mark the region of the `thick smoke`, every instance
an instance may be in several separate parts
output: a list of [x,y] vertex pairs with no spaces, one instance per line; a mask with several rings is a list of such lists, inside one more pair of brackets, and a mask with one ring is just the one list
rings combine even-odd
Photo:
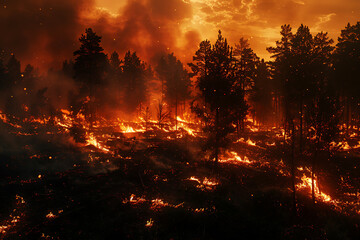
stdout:
[[87,6],[93,5],[93,1],[82,0],[3,0],[1,5],[0,12],[0,46],[4,50],[13,53],[23,62],[27,63],[29,62],[39,67],[52,67],[54,63],[58,64],[65,58],[69,58],[72,54],[75,42],[80,31],[82,31],[83,27],[79,18],[82,10]]
[[[192,14],[191,5],[180,0],[171,0],[167,1],[153,0],[144,0],[142,1],[128,1],[127,5],[119,11],[118,16],[112,16],[104,12],[99,12],[94,20],[91,24],[96,31],[103,36],[103,44],[108,51],[112,51],[116,50],[120,53],[130,50],[138,52],[140,56],[148,60],[155,56],[161,52],[180,52],[183,42],[186,33],[182,33],[181,28],[182,21],[187,18],[191,18]],[[197,41],[194,45],[198,45]]]
[[[107,11],[96,8],[94,1],[89,0],[3,0],[0,9],[0,49],[10,53],[14,53],[23,63],[30,63],[44,70],[51,67],[59,68],[63,60],[71,58],[73,51],[78,48],[78,37],[84,32],[85,28],[92,27],[97,33],[103,37],[102,44],[106,52],[118,51],[122,55],[128,50],[136,51],[146,60],[150,60],[160,52],[181,52],[181,47],[188,48],[188,39],[198,40],[197,32],[192,31],[183,33],[181,26],[182,21],[192,16],[191,5],[181,0],[129,0],[123,8],[118,10],[118,14],[114,15]],[[196,46],[198,42],[191,43]]]

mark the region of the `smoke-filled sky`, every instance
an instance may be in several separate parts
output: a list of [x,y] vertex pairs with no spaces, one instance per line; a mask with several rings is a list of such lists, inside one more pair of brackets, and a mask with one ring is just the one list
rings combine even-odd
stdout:
[[202,0],[0,0],[0,49],[13,53],[24,63],[31,63],[41,68],[58,67],[63,60],[71,58],[73,51],[79,47],[78,39],[87,27],[92,27],[99,35],[103,36],[103,46],[107,52],[117,51],[122,55],[127,50],[137,51],[143,59],[149,60],[160,52],[174,52],[181,59],[186,62],[190,60],[200,41],[206,39],[215,40],[218,29],[222,30],[224,35],[233,44],[238,41],[241,36],[250,39],[251,46],[260,57],[269,58],[266,47],[272,45],[280,38],[279,31],[282,24],[291,24],[294,30],[302,23],[309,26],[313,33],[320,31],[329,32],[330,36],[336,40],[341,31],[349,21],[352,25],[360,19],[360,0]]

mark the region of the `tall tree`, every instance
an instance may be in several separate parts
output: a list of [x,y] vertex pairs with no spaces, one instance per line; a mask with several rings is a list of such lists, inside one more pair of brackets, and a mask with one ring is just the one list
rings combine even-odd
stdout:
[[312,97],[309,93],[309,90],[311,86],[311,82],[315,80],[312,77],[313,58],[312,54],[313,46],[313,38],[308,27],[301,24],[293,38],[291,43],[292,49],[291,48],[292,56],[291,55],[292,62],[291,71],[290,84],[293,89],[295,94],[293,95],[298,106],[297,107],[299,110],[299,152],[302,153],[303,147],[303,138],[304,110],[305,112],[304,106],[310,101]]
[[270,57],[275,60],[269,63],[271,68],[271,75],[273,80],[275,99],[276,108],[277,112],[277,120],[281,120],[281,109],[285,110],[284,111],[285,125],[285,133],[288,128],[289,124],[293,121],[294,117],[294,113],[290,110],[294,108],[291,106],[293,102],[291,97],[292,95],[291,91],[289,91],[288,84],[290,76],[291,44],[293,37],[292,29],[290,25],[283,25],[280,32],[281,36],[281,40],[276,41],[276,47],[271,47],[267,48],[268,52],[273,55]]
[[[220,152],[229,142],[228,135],[234,131],[233,123],[234,123],[233,115],[235,106],[239,104],[245,107],[246,104],[243,100],[243,93],[236,83],[235,70],[235,63],[232,51],[226,40],[219,31],[218,37],[216,43],[209,49],[208,47],[210,43],[207,41],[200,43],[200,49],[196,52],[191,65],[194,75],[197,76],[197,87],[200,95],[197,101],[193,103],[192,108],[195,113],[206,122],[204,130],[208,137],[205,146],[206,149],[211,150],[216,163],[218,162]],[[246,107],[243,110],[247,111]]]
[[20,61],[16,59],[15,55],[12,54],[6,66],[7,71],[7,75],[9,86],[9,87],[13,87],[17,85],[21,80],[21,68]]
[[156,68],[157,73],[164,83],[165,87],[165,98],[168,103],[175,109],[175,116],[176,128],[177,130],[177,125],[178,107],[179,103],[184,102],[189,99],[190,93],[189,89],[191,85],[190,77],[187,71],[184,67],[180,60],[175,57],[173,53],[165,56],[161,57]]
[[[243,94],[237,97],[240,97],[244,99],[239,99],[240,102],[245,102],[245,97],[248,97],[254,86],[254,82],[256,75],[256,70],[259,60],[259,59],[252,49],[251,50],[250,45],[246,39],[240,37],[239,43],[235,44],[234,55],[236,63],[235,67],[236,85],[239,89],[235,92]],[[244,122],[245,116],[242,114],[245,112],[242,105],[240,104],[234,107],[238,108],[234,113],[237,120],[235,123],[237,127],[237,131],[239,134],[240,128],[244,129]]]
[[[297,114],[295,101],[294,96],[296,89],[293,88],[291,84],[291,79],[292,57],[291,53],[292,49],[292,40],[294,36],[290,25],[283,25],[280,32],[281,36],[281,40],[276,41],[276,47],[270,47],[266,49],[272,54],[271,58],[275,59],[271,62],[272,68],[272,76],[275,83],[280,89],[276,92],[280,95],[277,99],[282,99],[282,108],[284,111],[285,118],[284,125],[285,132],[284,137],[284,141],[289,147],[288,155],[290,159],[291,173],[291,180],[293,204],[293,210],[296,215],[296,198],[295,171],[296,167],[295,158],[295,125],[294,121]],[[290,144],[286,140],[286,135],[290,135]]]
[[[344,103],[345,107],[345,117],[346,123],[348,127],[350,126],[353,118],[360,119],[360,82],[358,81],[358,77],[360,74],[360,22],[358,22],[352,26],[349,22],[345,28],[346,29],[341,30],[341,34],[338,40],[335,51],[334,57],[334,61],[336,81],[337,88],[339,89],[339,93]],[[360,122],[358,121],[358,127],[360,126]]]
[[125,89],[124,98],[126,102],[127,111],[131,112],[135,111],[138,106],[145,101],[147,96],[146,91],[146,83],[147,75],[146,66],[144,62],[140,60],[140,59],[136,54],[136,52],[132,53],[129,50],[125,55],[123,62],[122,69],[122,81],[124,85],[124,91]]
[[85,29],[85,34],[82,34],[79,40],[81,44],[80,49],[74,52],[74,56],[76,57],[74,64],[75,79],[77,79],[81,85],[82,93],[90,97],[89,106],[89,111],[88,116],[90,120],[90,124],[92,125],[95,115],[97,107],[96,98],[96,94],[97,86],[102,83],[108,63],[107,56],[103,53],[103,49],[100,45],[101,41],[101,37],[96,34],[91,28]]
[[332,46],[333,40],[328,37],[327,33],[320,32],[313,38],[313,46],[311,52],[312,57],[311,62],[312,68],[310,72],[311,74],[311,81],[308,92],[311,99],[307,103],[307,111],[305,121],[307,126],[306,131],[308,135],[307,141],[310,143],[312,156],[311,162],[312,194],[313,203],[315,203],[315,183],[316,165],[320,158],[320,154],[328,156],[331,142],[335,140],[339,131],[338,127],[340,114],[339,102],[330,81],[330,77],[333,73],[331,59],[334,47]]
[[[195,53],[193,57],[193,62],[188,64],[191,69],[190,76],[192,77],[196,76],[196,83],[197,89],[201,92],[205,92],[204,88],[201,89],[200,82],[203,82],[207,80],[209,75],[209,63],[212,51],[210,41],[206,40],[205,40],[200,43],[199,48]],[[206,102],[206,95],[202,94],[198,94],[198,97],[203,97],[202,101]],[[206,108],[206,106],[204,103],[204,107]]]
[[272,98],[272,92],[273,88],[272,83],[270,76],[269,68],[266,62],[262,59],[258,65],[256,71],[256,75],[254,79],[254,85],[251,96],[251,101],[253,102],[253,106],[255,114],[255,119],[260,123],[265,124],[269,123],[270,120],[273,113]]
[[16,93],[18,89],[22,79],[21,70],[21,66],[20,61],[16,59],[15,55],[12,54],[9,60],[6,65],[5,85],[7,88],[6,96],[7,100],[5,108],[7,113],[18,115],[22,114],[21,103],[20,99],[18,99],[17,95],[14,93]]

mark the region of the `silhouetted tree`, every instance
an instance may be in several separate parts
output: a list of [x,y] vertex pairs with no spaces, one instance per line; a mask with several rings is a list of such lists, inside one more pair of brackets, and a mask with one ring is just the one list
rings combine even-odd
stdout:
[[[358,81],[358,77],[360,73],[360,21],[355,24],[351,26],[349,22],[347,25],[342,31],[337,43],[334,58],[335,73],[336,87],[338,88],[338,92],[342,99],[342,101],[345,106],[345,120],[348,128],[350,126],[353,118],[360,119],[360,82]],[[360,125],[358,120],[357,124]]]
[[[193,63],[188,64],[192,71],[190,74],[191,78],[192,77],[196,76],[196,85],[199,91],[204,92],[205,92],[205,89],[201,89],[200,82],[204,82],[208,78],[209,72],[209,63],[212,51],[210,41],[206,40],[201,42],[198,49],[193,57]],[[198,97],[203,97],[202,101],[207,102],[206,99],[206,95],[204,94],[198,94]],[[206,108],[206,106],[204,103],[204,108]]]
[[125,102],[127,109],[127,111],[131,112],[135,111],[138,106],[145,101],[147,96],[146,91],[146,80],[147,78],[146,73],[147,73],[145,64],[136,54],[136,52],[132,53],[129,50],[125,55],[123,62],[122,69],[122,79],[124,90],[124,96]]
[[313,46],[313,38],[310,32],[310,30],[307,26],[301,25],[292,39],[291,44],[291,60],[291,72],[290,70],[291,77],[289,78],[290,82],[290,86],[293,88],[294,92],[293,96],[297,104],[297,108],[299,109],[299,114],[298,118],[299,122],[299,152],[302,153],[303,147],[303,135],[304,113],[304,106],[310,101],[312,97],[309,93],[311,86],[312,82],[315,80],[312,76],[313,64],[313,58],[312,54]]
[[313,46],[311,50],[311,71],[309,71],[311,75],[310,83],[308,89],[309,99],[306,104],[306,116],[305,120],[306,124],[307,141],[310,142],[309,146],[314,146],[309,150],[312,154],[311,164],[312,172],[312,195],[313,203],[315,203],[315,182],[316,165],[321,153],[328,155],[331,141],[334,141],[339,131],[339,125],[340,109],[339,102],[334,90],[331,85],[330,80],[330,76],[333,72],[331,62],[331,58],[334,47],[332,46],[333,40],[328,37],[327,33],[320,32],[313,38]]
[[158,123],[159,128],[161,128],[163,127],[163,123],[169,120],[171,112],[168,108],[168,106],[165,102],[160,99],[156,107],[157,113],[156,115]]
[[[281,32],[282,38],[277,44],[277,48],[268,48],[269,52],[272,53],[275,60],[272,64],[273,70],[273,77],[279,81],[282,89],[281,93],[283,100],[286,124],[291,133],[291,148],[292,178],[295,204],[295,187],[294,183],[295,173],[294,157],[295,143],[295,131],[298,125],[299,139],[299,152],[301,156],[304,151],[309,151],[312,156],[311,163],[312,167],[313,195],[313,199],[315,203],[314,184],[315,166],[318,152],[330,144],[336,134],[338,126],[339,106],[331,85],[330,78],[332,71],[331,57],[333,49],[331,45],[334,42],[328,38],[327,33],[319,33],[313,37],[308,27],[301,25],[294,36],[291,32],[291,27],[288,25],[284,25]],[[304,147],[304,139],[308,144]]]
[[236,84],[235,69],[235,60],[231,49],[219,30],[218,38],[216,42],[212,47],[209,53],[208,47],[210,43],[207,41],[201,43],[200,48],[195,54],[193,59],[194,63],[190,65],[193,69],[193,73],[197,76],[197,86],[200,92],[200,96],[198,97],[198,101],[194,102],[192,106],[193,111],[206,122],[204,132],[208,135],[205,149],[213,150],[213,156],[217,164],[219,155],[221,149],[227,146],[229,142],[228,134],[235,130],[233,124],[237,119],[233,117],[234,109],[239,110],[235,107],[238,105],[246,106],[245,102],[240,101],[244,99],[242,89]]
[[271,62],[272,68],[272,75],[275,83],[280,89],[276,92],[279,94],[278,99],[282,99],[282,108],[284,111],[285,118],[284,125],[285,133],[284,138],[285,144],[289,144],[285,141],[286,139],[286,134],[288,134],[291,138],[289,146],[290,150],[288,156],[290,157],[291,175],[291,180],[293,203],[293,210],[296,215],[296,196],[295,173],[296,166],[295,161],[295,123],[294,123],[297,112],[296,102],[294,96],[296,89],[293,88],[291,84],[291,72],[292,64],[291,66],[292,57],[291,53],[292,47],[292,41],[293,37],[292,29],[290,25],[282,25],[281,28],[281,40],[276,41],[276,47],[272,47],[266,48],[272,56],[271,57],[275,61]]
[[255,114],[255,119],[260,123],[266,124],[269,123],[269,120],[273,113],[272,101],[272,92],[273,88],[271,79],[270,78],[270,74],[269,69],[266,63],[263,58],[258,65],[256,71],[256,75],[254,79],[254,85],[251,96],[251,100],[253,103],[253,107]]
[[90,104],[88,116],[90,120],[90,124],[92,125],[96,111],[96,95],[95,90],[97,90],[97,85],[101,84],[104,78],[105,71],[106,71],[108,62],[107,60],[107,56],[103,53],[103,49],[100,45],[101,41],[101,37],[96,34],[90,27],[82,35],[79,40],[81,44],[80,49],[74,52],[74,56],[76,56],[74,65],[75,79],[79,81],[81,89],[83,94],[89,96],[90,100],[89,104]]
[[7,87],[6,96],[7,100],[5,108],[6,113],[17,115],[18,115],[22,114],[21,103],[16,94],[15,94],[20,82],[22,77],[21,72],[21,68],[20,61],[17,60],[13,54],[12,54],[6,66],[5,86]]
[[239,135],[240,128],[244,129],[244,120],[246,116],[242,114],[247,112],[244,105],[240,104],[245,101],[246,94],[249,95],[252,90],[254,86],[254,82],[256,75],[256,68],[260,59],[257,56],[250,47],[250,45],[246,39],[240,37],[239,43],[235,44],[234,55],[236,62],[235,74],[236,78],[236,85],[239,89],[235,92],[242,94],[238,96],[239,100],[239,105],[235,105],[234,117],[238,119],[235,123],[237,127],[237,131]]
[[121,60],[119,58],[119,54],[115,51],[111,54],[109,62],[110,64],[111,69],[113,69],[115,71],[119,71],[120,69]]
[[189,89],[191,84],[190,78],[188,72],[184,68],[182,63],[172,53],[165,56],[161,57],[156,68],[157,73],[164,83],[165,87],[165,92],[164,90],[166,100],[170,105],[174,107],[175,111],[175,115],[176,129],[177,125],[178,107],[179,103],[184,102],[189,99],[190,93]]
[[12,54],[8,62],[6,67],[7,71],[7,75],[9,86],[12,87],[18,84],[21,80],[21,68],[20,61],[19,61],[14,57],[16,56]]

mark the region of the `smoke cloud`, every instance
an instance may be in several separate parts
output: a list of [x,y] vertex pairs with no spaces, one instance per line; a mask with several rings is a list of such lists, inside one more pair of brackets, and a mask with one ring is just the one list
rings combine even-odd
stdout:
[[[182,21],[192,17],[191,5],[181,0],[129,0],[115,15],[104,9],[97,8],[95,2],[90,0],[3,0],[0,5],[0,49],[9,53],[13,53],[24,63],[30,63],[44,70],[50,67],[60,68],[62,60],[72,58],[72,54],[79,46],[78,39],[85,29],[90,27],[102,37],[102,44],[106,52],[118,51],[121,55],[128,50],[137,51],[140,56],[147,60],[155,56],[160,52],[181,52],[182,47],[188,47],[188,39],[198,40],[196,32],[192,31],[183,32],[181,28]],[[195,46],[199,43],[194,41]]]

